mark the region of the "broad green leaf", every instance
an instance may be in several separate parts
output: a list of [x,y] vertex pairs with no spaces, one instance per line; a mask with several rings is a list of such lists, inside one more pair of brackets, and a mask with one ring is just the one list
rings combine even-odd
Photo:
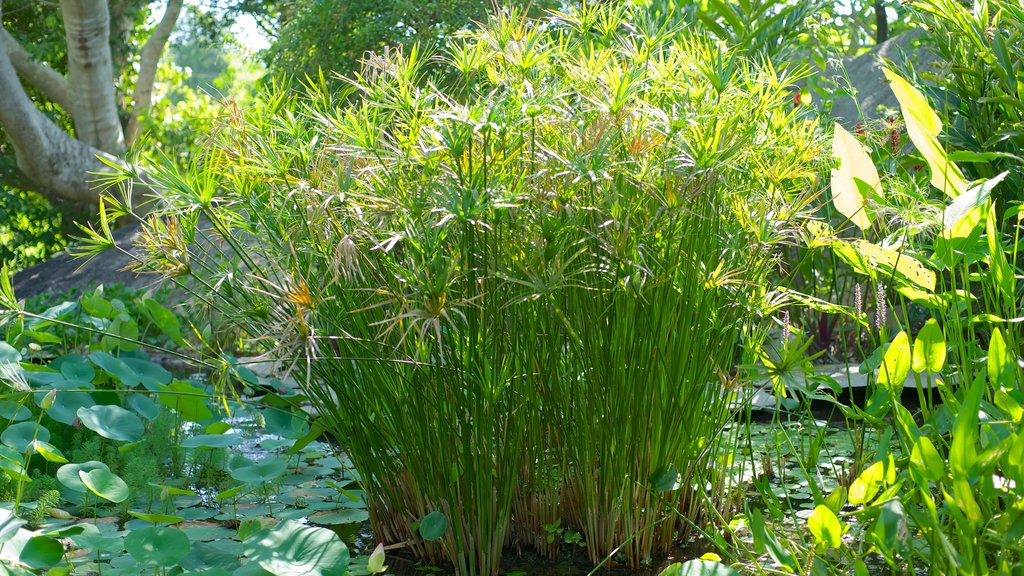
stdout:
[[32,416],[32,411],[22,403],[0,400],[0,421],[19,422],[27,419]]
[[132,442],[140,440],[145,432],[145,426],[139,417],[135,414],[118,406],[110,405],[96,405],[86,408],[80,408],[77,412],[77,416],[83,425],[101,436],[112,440]]
[[896,335],[884,354],[882,365],[879,367],[876,381],[879,386],[888,389],[902,389],[912,364],[912,353],[908,337],[905,331],[901,331]]
[[834,127],[833,156],[841,162],[832,172],[831,179],[832,196],[835,207],[839,213],[845,216],[861,230],[871,227],[871,216],[866,202],[871,195],[882,197],[882,187],[877,171],[868,153],[856,138],[836,122]]
[[[985,214],[982,210],[989,200],[992,191],[997,184],[1003,180],[1007,173],[1005,172],[993,178],[982,182],[971,187],[963,194],[952,200],[950,204],[943,210],[943,228],[956,237],[965,237],[970,233],[980,220],[980,215]],[[970,220],[970,225],[966,227],[961,226],[959,230],[954,231],[954,228],[972,212],[978,214]]]
[[164,307],[155,300],[146,298],[143,302],[144,304],[144,311],[152,322],[167,336],[173,341],[178,344],[183,345],[184,341],[181,334],[180,322],[173,312]]
[[168,371],[158,364],[146,358],[122,358],[122,360],[137,376],[142,385],[149,390],[154,391],[161,391],[160,386],[169,384],[173,379],[173,375]]
[[127,387],[132,388],[140,384],[141,380],[138,374],[127,365],[124,361],[105,352],[94,352],[89,355],[89,360],[98,367],[116,379],[123,385]]
[[1012,478],[1020,478],[1024,477],[1024,429],[1015,434],[1006,455],[1007,475]]
[[933,482],[937,482],[945,476],[945,463],[943,459],[939,454],[931,440],[925,436],[920,436],[913,446],[910,461],[911,468],[920,474],[926,481]]
[[965,192],[967,188],[965,178],[959,168],[949,159],[937,139],[943,127],[938,116],[929,105],[925,96],[897,73],[885,68],[884,73],[900,105],[907,128],[908,135],[929,166],[932,185],[950,197],[954,198]]
[[0,442],[18,452],[23,454],[31,450],[33,441],[38,440],[45,442],[50,440],[50,434],[49,430],[33,421],[28,421],[15,424],[9,426],[0,433]]
[[102,347],[107,350],[116,350],[124,352],[129,352],[134,351],[137,347],[135,343],[139,339],[140,333],[138,325],[135,319],[124,313],[119,313],[112,321],[101,341]]
[[144,513],[133,511],[128,511],[129,515],[154,524],[164,523],[171,524],[175,524],[183,521],[184,517],[155,513]]
[[186,556],[191,548],[188,536],[179,529],[171,527],[154,526],[130,531],[124,539],[124,545],[129,554],[137,561],[143,564],[153,564],[163,567],[173,566]]
[[783,546],[775,536],[768,530],[763,517],[759,511],[752,509],[747,514],[754,541],[755,550],[760,553],[767,552],[775,562],[791,573],[799,572],[800,566],[792,552]]
[[264,529],[250,535],[243,543],[245,547],[244,552],[249,561],[278,576],[343,576],[349,568],[349,551],[344,542],[331,530],[307,526],[291,520],[286,520],[271,529]]
[[428,514],[420,521],[419,528],[419,533],[422,538],[427,541],[436,541],[443,537],[448,528],[448,522],[447,517],[441,512],[435,511]]
[[10,510],[6,508],[0,508],[0,544],[6,542],[16,535],[21,527],[25,525],[26,521],[19,518]]
[[97,318],[108,319],[112,318],[117,312],[111,302],[104,298],[102,289],[100,288],[84,296],[80,300],[81,304],[86,313]]
[[67,463],[68,461],[61,451],[51,444],[37,439],[32,444],[34,451],[39,454],[42,455],[45,460],[52,463]]
[[70,381],[78,381],[91,382],[95,377],[96,373],[92,364],[83,356],[79,354],[68,354],[53,361],[50,366],[59,370],[64,377]]
[[933,373],[940,373],[945,364],[946,356],[946,344],[943,332],[935,319],[931,318],[925,324],[918,333],[914,343],[913,350],[912,367],[915,372],[920,373],[926,370]]
[[237,434],[203,434],[190,437],[182,441],[179,445],[183,448],[227,448],[240,445],[243,441],[242,437]]
[[876,544],[886,551],[890,551],[896,548],[901,541],[906,539],[907,531],[906,522],[903,507],[899,500],[892,500],[884,503],[875,524],[872,536]]
[[808,527],[817,544],[823,548],[837,548],[841,546],[842,542],[843,526],[833,511],[826,506],[822,505],[818,505],[809,516],[807,520]]
[[257,483],[273,481],[283,475],[287,469],[288,461],[281,458],[269,457],[261,461],[234,469],[230,473],[231,477],[241,482],[250,483]]
[[159,387],[165,392],[159,395],[159,401],[166,406],[173,409],[179,413],[183,419],[193,422],[201,422],[212,418],[213,414],[206,404],[209,394],[204,390],[182,381],[176,380],[167,385]]
[[934,292],[936,283],[935,273],[911,255],[897,252],[871,243],[861,239],[857,239],[850,242],[842,241],[834,241],[831,245],[833,251],[857,272],[878,280],[887,281],[891,278],[899,284],[907,285],[929,292]]
[[129,496],[130,492],[128,485],[119,477],[106,468],[99,468],[88,471],[79,470],[78,475],[82,483],[90,492],[104,499],[116,503],[124,502]]
[[650,480],[652,488],[655,492],[669,492],[675,490],[679,487],[679,474],[674,466],[669,465],[653,473]]
[[950,469],[954,478],[966,479],[972,476],[972,470],[977,460],[978,454],[978,430],[979,418],[978,414],[983,396],[986,388],[984,374],[979,373],[970,387],[961,407],[957,412],[950,445],[949,462]]
[[87,486],[81,480],[79,473],[83,471],[87,472],[99,469],[109,470],[106,464],[98,461],[88,461],[80,464],[72,463],[61,466],[57,471],[56,476],[59,482],[66,488],[75,492],[83,493],[89,490]]
[[987,365],[989,381],[994,386],[1011,388],[1016,386],[1015,376],[1016,372],[1016,361],[1015,356],[1006,344],[999,328],[994,328],[989,344]]
[[873,500],[877,494],[882,484],[884,476],[884,464],[880,460],[872,464],[859,475],[850,486],[849,491],[849,500],[850,504],[857,505],[867,504]]
[[147,395],[139,394],[132,394],[127,396],[127,405],[136,413],[147,420],[154,421],[158,416],[160,412],[160,408],[158,404]]
[[357,524],[366,521],[369,517],[367,510],[356,508],[344,509],[338,511],[317,513],[309,517],[310,522],[321,525],[330,526],[342,524]]
[[35,536],[30,538],[21,551],[20,556],[20,561],[31,568],[36,569],[41,569],[50,567],[60,562],[64,556],[64,546],[59,540],[44,536]]

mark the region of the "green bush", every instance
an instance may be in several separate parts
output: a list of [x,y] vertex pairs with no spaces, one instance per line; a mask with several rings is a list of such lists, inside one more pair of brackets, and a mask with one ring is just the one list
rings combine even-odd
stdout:
[[[725,479],[716,471],[717,439],[727,412],[736,349],[772,300],[765,284],[805,193],[813,187],[822,147],[815,123],[801,119],[788,84],[804,71],[785,75],[699,41],[681,42],[627,8],[598,5],[568,11],[539,22],[505,13],[451,45],[443,60],[457,82],[451,93],[437,89],[418,50],[372,57],[341,95],[316,84],[301,95],[271,93],[245,114],[228,117],[187,171],[160,166],[150,174],[161,191],[145,224],[139,268],[177,279],[264,346],[303,381],[325,428],[338,438],[360,472],[377,536],[435,561],[450,560],[459,574],[495,574],[505,544],[518,540],[551,555],[550,525],[581,533],[595,564],[620,549],[632,567],[668,550],[674,537],[717,501]],[[106,216],[122,215],[130,204],[107,198]],[[96,250],[110,243],[101,232],[93,239]]]

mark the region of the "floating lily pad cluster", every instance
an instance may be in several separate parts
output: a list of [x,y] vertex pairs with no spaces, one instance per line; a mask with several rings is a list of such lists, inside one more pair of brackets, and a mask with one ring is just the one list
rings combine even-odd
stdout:
[[[22,517],[39,503],[19,501],[0,502],[0,566],[15,575],[65,567],[73,574],[136,574],[172,569],[188,573],[256,575],[319,575],[366,574],[383,571],[383,552],[355,558],[348,545],[356,542],[369,515],[352,464],[316,439],[299,404],[305,400],[279,381],[262,379],[246,369],[240,382],[282,392],[243,401],[218,401],[211,386],[201,378],[179,379],[136,347],[101,342],[95,347],[46,359],[37,343],[51,323],[73,315],[107,329],[119,321],[126,337],[136,334],[116,305],[93,294],[78,304],[63,304],[44,312],[31,328],[0,344],[2,373],[15,384],[15,391],[0,398],[0,472],[27,494],[35,481],[57,485],[61,503],[37,516],[45,519],[31,526]],[[138,451],[149,442],[168,442],[173,461],[157,462],[162,473],[143,486],[131,486],[115,461],[71,461],[75,448],[66,442],[86,435],[125,459],[148,457]],[[152,321],[159,321],[171,340],[181,339],[176,317],[154,302],[145,306]],[[175,421],[170,438],[152,438],[159,417]]]

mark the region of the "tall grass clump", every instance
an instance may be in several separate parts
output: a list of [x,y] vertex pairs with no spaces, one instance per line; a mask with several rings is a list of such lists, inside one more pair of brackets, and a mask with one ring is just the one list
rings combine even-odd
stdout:
[[[252,108],[226,117],[190,168],[155,167],[146,177],[158,193],[145,224],[139,268],[178,278],[203,304],[264,346],[304,387],[325,429],[335,436],[359,470],[376,532],[383,541],[407,543],[420,557],[453,563],[457,574],[496,574],[504,548],[526,546],[552,556],[567,531],[579,531],[594,563],[621,550],[631,566],[664,552],[706,506],[716,505],[724,480],[716,470],[716,440],[727,412],[738,348],[772,300],[764,283],[775,265],[776,246],[792,235],[797,202],[812,188],[822,145],[813,124],[800,118],[787,84],[804,72],[785,74],[699,40],[685,43],[637,8],[587,4],[537,22],[506,12],[459,38],[440,56],[447,70],[437,77],[423,73],[426,56],[418,50],[371,55],[341,94],[314,80],[301,95],[274,90]],[[132,203],[107,199],[107,216],[127,213]]]

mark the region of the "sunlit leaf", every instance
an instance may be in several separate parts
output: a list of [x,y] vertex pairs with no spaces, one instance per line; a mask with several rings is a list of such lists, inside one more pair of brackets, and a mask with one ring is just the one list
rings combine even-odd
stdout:
[[833,154],[840,162],[838,167],[832,171],[831,182],[833,203],[839,213],[845,216],[861,230],[871,227],[871,216],[867,203],[870,195],[881,197],[882,193],[881,181],[869,154],[856,138],[836,122],[834,126]]
[[912,362],[912,354],[908,336],[904,330],[897,334],[889,345],[884,355],[882,364],[878,370],[876,381],[879,386],[890,389],[901,389],[910,371]]
[[807,520],[808,527],[817,544],[824,548],[837,548],[841,546],[842,542],[843,526],[833,511],[825,505],[819,505],[813,511]]
[[912,367],[915,372],[920,373],[926,370],[933,373],[940,373],[945,364],[946,356],[946,343],[944,335],[936,320],[931,317],[925,324],[918,333],[914,341],[913,350]]
[[900,105],[907,128],[908,135],[927,163],[931,172],[931,184],[949,196],[955,198],[967,190],[966,180],[959,168],[950,160],[937,139],[943,127],[938,116],[929,105],[925,96],[902,77],[888,68],[883,68],[884,73]]

